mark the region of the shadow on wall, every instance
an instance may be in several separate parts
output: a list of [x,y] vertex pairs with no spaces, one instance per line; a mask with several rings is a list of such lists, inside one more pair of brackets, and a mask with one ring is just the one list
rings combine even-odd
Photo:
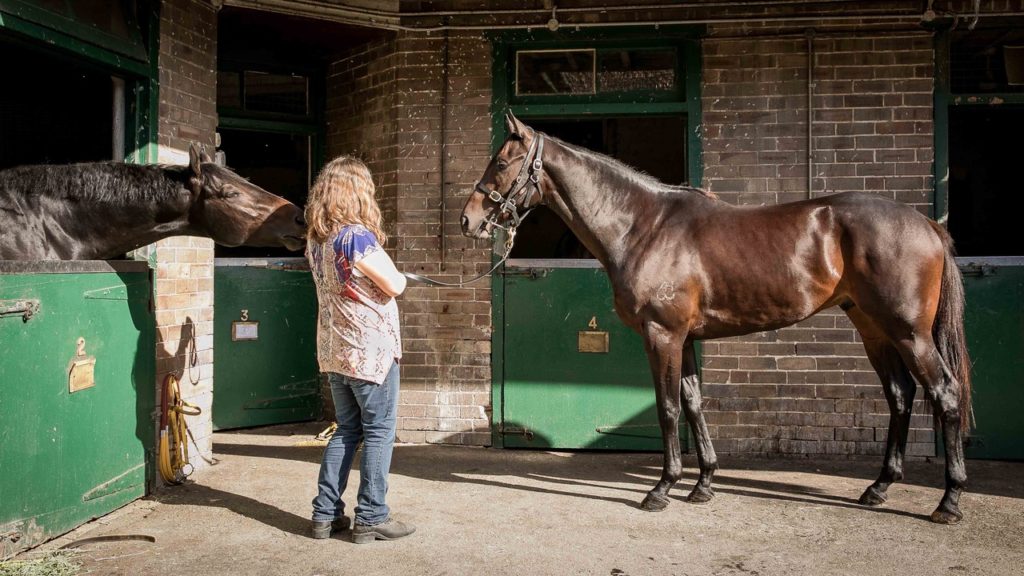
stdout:
[[[156,328],[156,403],[154,427],[156,431],[155,438],[159,438],[160,409],[167,375],[172,375],[178,382],[182,396],[188,402],[194,387],[200,384],[195,324],[191,317],[186,317],[181,325]],[[208,460],[194,441],[192,428],[189,427],[189,455],[193,462],[197,456],[210,465],[216,464],[216,459]],[[210,421],[209,416],[205,414],[197,417],[186,417],[190,427],[194,418],[201,418],[204,423]],[[164,344],[170,344],[175,347],[173,351],[168,349]],[[212,409],[209,404],[201,408],[205,411]],[[178,336],[177,340],[172,336]]]

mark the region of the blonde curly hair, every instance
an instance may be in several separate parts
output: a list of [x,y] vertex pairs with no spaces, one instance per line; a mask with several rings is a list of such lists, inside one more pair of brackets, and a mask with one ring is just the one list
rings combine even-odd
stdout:
[[386,235],[383,229],[380,209],[375,198],[375,186],[369,169],[362,161],[351,156],[340,156],[331,161],[322,169],[310,191],[305,210],[305,217],[308,227],[307,235],[312,242],[321,243],[328,241],[344,226],[355,224],[363,225],[376,235],[378,242],[383,246],[386,241]]

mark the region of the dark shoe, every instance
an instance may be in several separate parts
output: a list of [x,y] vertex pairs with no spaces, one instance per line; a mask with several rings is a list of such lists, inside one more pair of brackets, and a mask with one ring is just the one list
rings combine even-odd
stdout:
[[315,539],[324,539],[329,538],[332,532],[338,532],[347,530],[352,522],[349,517],[344,516],[331,521],[312,521],[312,537]]
[[369,543],[375,540],[393,540],[407,536],[415,532],[415,527],[409,524],[401,522],[390,517],[385,522],[375,525],[368,525],[356,524],[352,532],[352,538],[354,543],[361,544]]

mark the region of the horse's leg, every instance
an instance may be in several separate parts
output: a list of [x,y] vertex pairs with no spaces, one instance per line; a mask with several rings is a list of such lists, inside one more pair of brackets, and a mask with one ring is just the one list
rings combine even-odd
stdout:
[[673,333],[656,323],[648,321],[644,327],[644,339],[654,380],[658,417],[663,439],[664,453],[662,477],[655,487],[649,492],[640,505],[642,509],[649,511],[661,511],[669,504],[668,493],[672,487],[682,477],[682,462],[678,431],[678,422],[681,409],[680,394],[680,381],[682,357],[682,349],[685,338]]
[[941,357],[930,333],[921,331],[913,334],[911,338],[899,341],[896,345],[906,365],[925,390],[941,423],[945,450],[945,473],[946,487],[942,500],[931,516],[933,522],[948,524],[955,523],[963,519],[958,504],[960,495],[966,484],[966,476],[960,418],[965,417],[960,414],[959,383]]
[[890,419],[885,458],[878,479],[864,491],[859,500],[861,504],[872,506],[882,504],[888,498],[886,493],[891,483],[903,479],[903,464],[913,402],[916,390],[916,384],[893,345],[881,339],[869,339],[865,336],[864,341],[868,357],[881,380],[890,411]]
[[714,473],[718,467],[717,458],[704,417],[702,409],[702,399],[698,374],[695,349],[692,341],[687,343],[683,351],[682,378],[683,409],[695,440],[700,473],[698,481],[686,499],[691,503],[702,503],[710,501],[714,495],[711,484]]

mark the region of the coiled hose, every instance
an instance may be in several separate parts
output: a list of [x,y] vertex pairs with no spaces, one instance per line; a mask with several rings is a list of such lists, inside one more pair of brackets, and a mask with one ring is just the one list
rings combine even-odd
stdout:
[[160,436],[158,450],[158,466],[161,476],[166,483],[174,485],[181,484],[194,470],[189,462],[188,449],[188,431],[185,416],[201,415],[201,409],[196,405],[186,402],[182,399],[178,381],[172,374],[168,374],[164,381],[161,403]]

